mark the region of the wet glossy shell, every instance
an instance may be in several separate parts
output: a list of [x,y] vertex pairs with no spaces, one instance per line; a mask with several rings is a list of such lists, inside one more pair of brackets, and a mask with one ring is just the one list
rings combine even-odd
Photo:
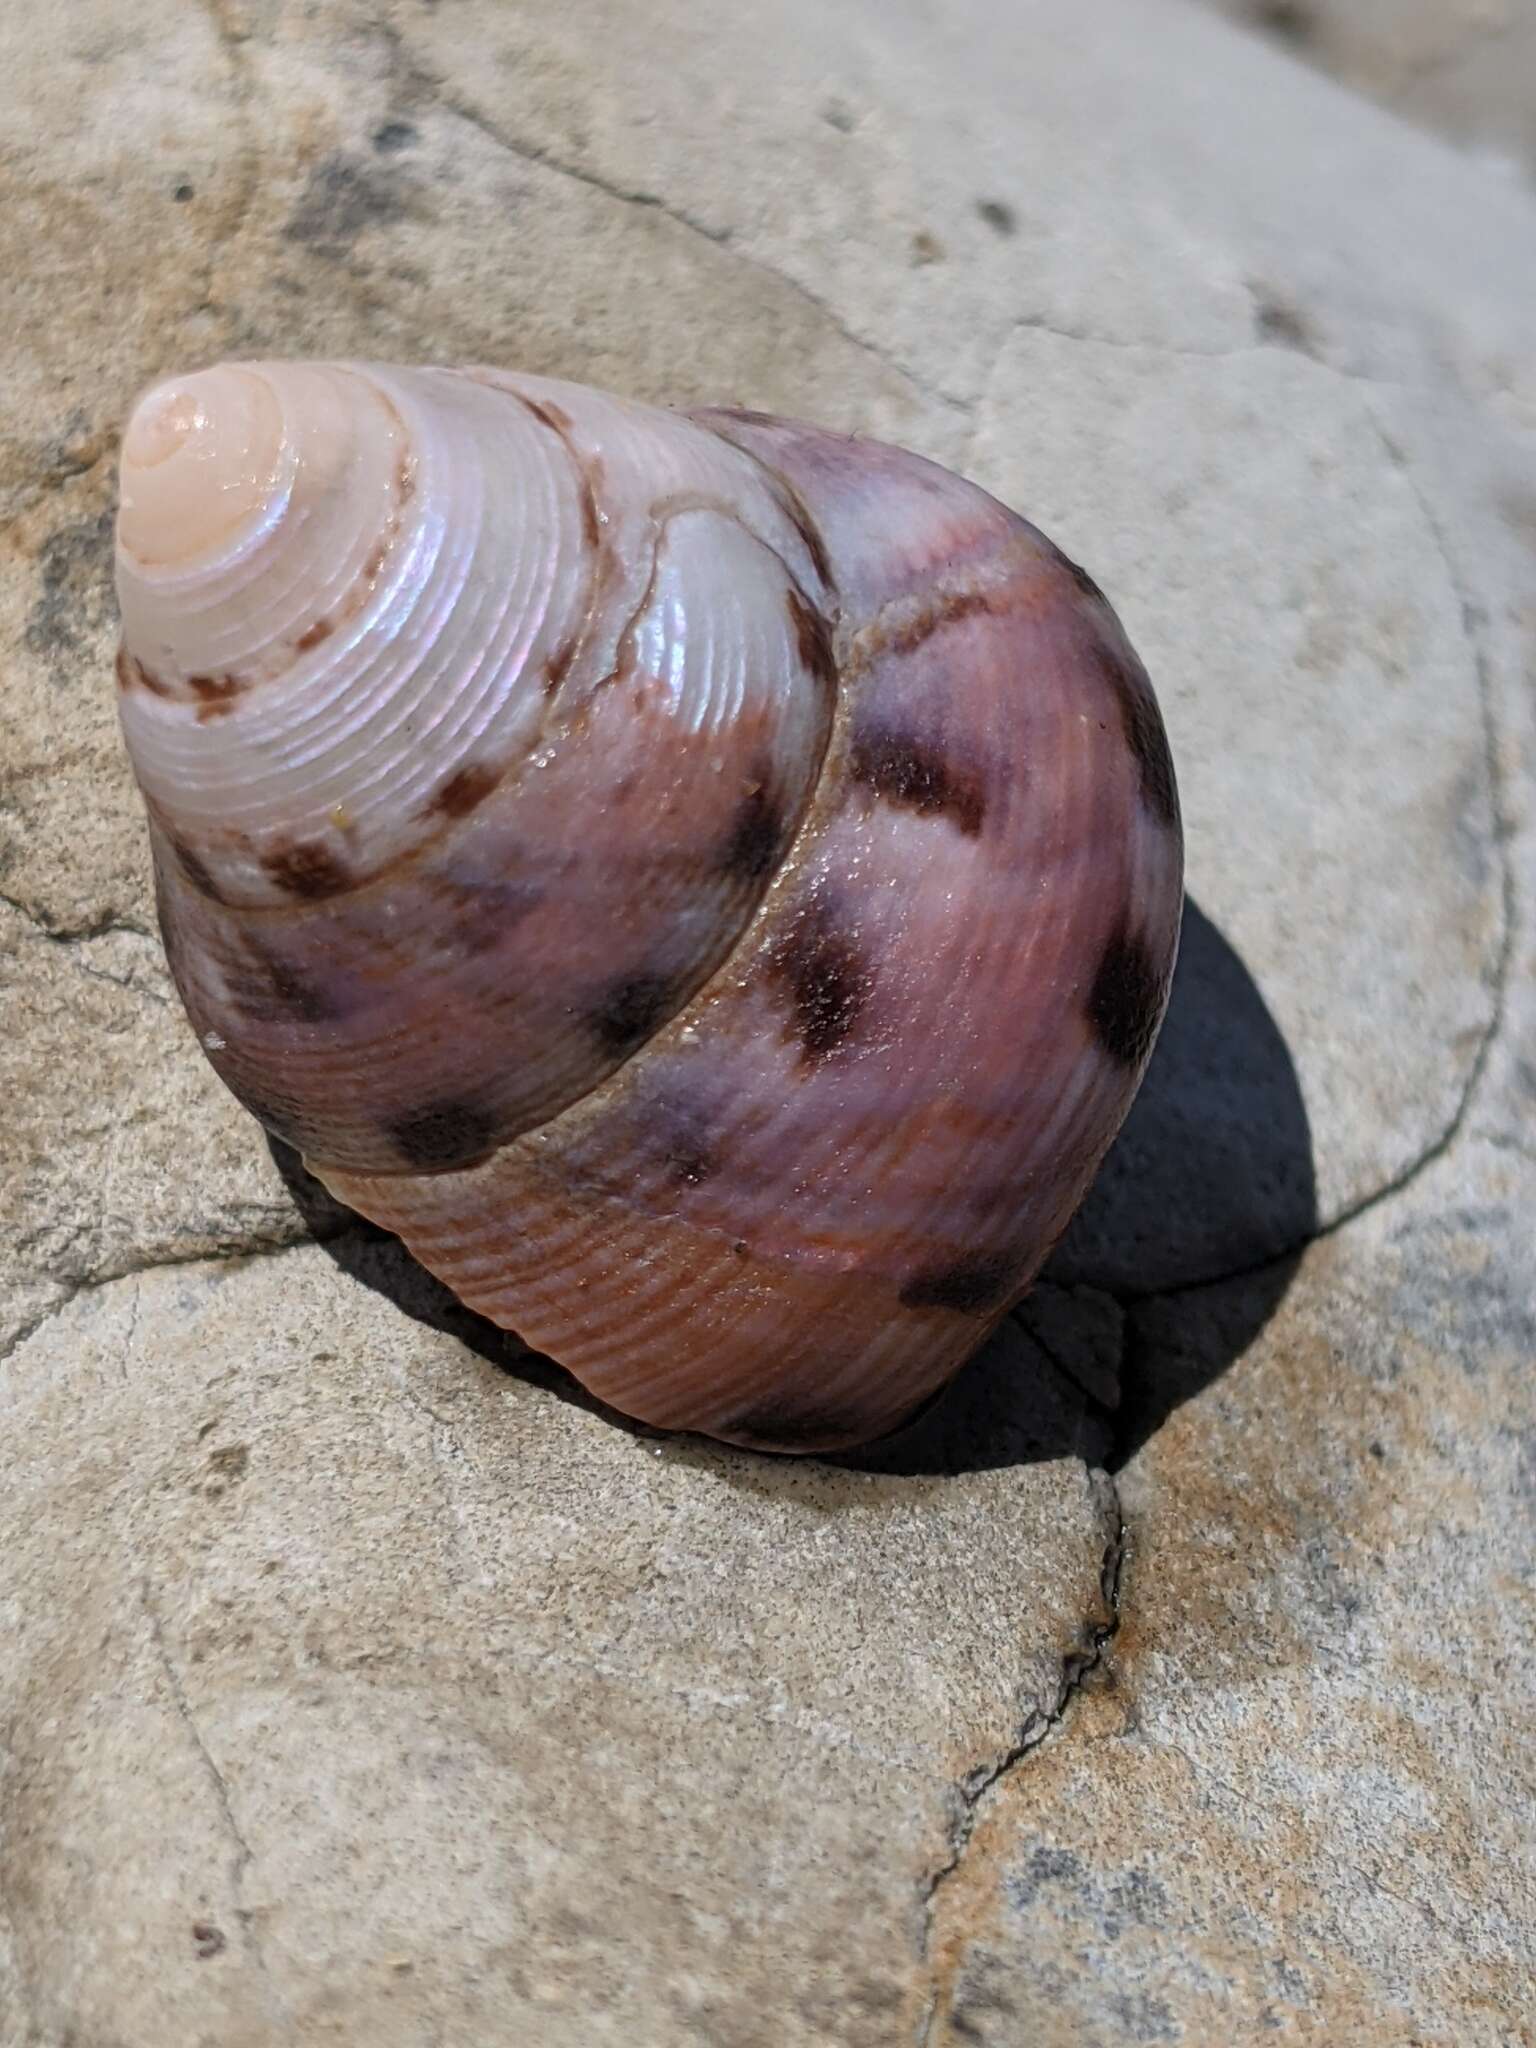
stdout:
[[559,382],[486,372],[249,364],[174,382],[145,399],[126,437],[119,542],[123,727],[150,810],[166,948],[194,1026],[228,1085],[349,1204],[392,1229],[469,1304],[520,1333],[624,1412],[774,1450],[828,1449],[887,1431],[952,1373],[1028,1283],[1075,1208],[1132,1098],[1161,1021],[1177,938],[1183,861],[1174,775],[1149,682],[1099,590],[1042,535],[969,483],[900,451],[749,413],[664,413]]

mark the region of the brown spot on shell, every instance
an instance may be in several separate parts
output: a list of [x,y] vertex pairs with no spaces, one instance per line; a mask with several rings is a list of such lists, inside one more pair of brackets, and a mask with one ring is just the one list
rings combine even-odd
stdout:
[[416,487],[416,459],[408,452],[402,451],[397,466],[395,478],[395,489],[397,501],[402,508],[413,499]]
[[589,1024],[603,1051],[610,1056],[624,1056],[646,1041],[681,1005],[681,993],[673,980],[661,975],[640,974],[622,978],[607,990],[590,1013]]
[[164,953],[172,978],[180,989],[183,985],[182,969],[186,958],[186,937],[167,887],[163,861],[157,857],[154,863],[155,905]]
[[561,439],[577,469],[583,539],[595,551],[601,544],[601,524],[597,501],[597,490],[602,474],[601,465],[596,459],[584,456],[571,442],[572,421],[568,413],[551,400],[539,400],[518,392],[519,400],[532,415]]
[[1174,769],[1163,722],[1148,680],[1135,657],[1102,642],[1096,652],[1100,672],[1115,698],[1127,745],[1137,765],[1140,791],[1149,810],[1168,830],[1176,829],[1181,821]]
[[186,879],[197,892],[213,902],[220,902],[224,900],[212,872],[199,854],[180,838],[168,833],[166,839],[171,852]]
[[558,648],[547,660],[544,667],[546,690],[552,692],[559,687],[574,660],[579,644],[579,636],[573,636]]
[[528,411],[543,424],[562,437],[570,431],[572,424],[571,417],[553,400],[538,400],[518,392],[519,398]]
[[188,686],[199,699],[198,722],[206,722],[215,717],[226,715],[233,710],[235,701],[247,686],[241,679],[227,673],[217,676],[204,674],[190,675],[187,679]]
[[910,653],[943,628],[979,613],[999,616],[1009,608],[1011,594],[1008,590],[990,591],[980,589],[950,592],[937,599],[906,624],[891,631],[884,643],[890,651],[900,654]]
[[766,775],[751,788],[740,804],[720,857],[721,871],[744,881],[759,881],[772,873],[787,834],[783,806]]
[[873,976],[869,963],[850,934],[840,931],[824,902],[811,902],[770,950],[766,965],[771,984],[789,1003],[793,1028],[808,1062],[834,1052],[854,1031],[872,990]]
[[334,623],[325,617],[317,620],[295,640],[295,650],[301,653],[306,652],[323,643],[334,631]]
[[434,815],[456,819],[465,817],[492,793],[501,779],[500,770],[487,763],[470,762],[463,765],[442,784],[425,807],[423,815]]
[[831,628],[823,615],[806,601],[796,589],[790,588],[787,594],[787,604],[802,666],[819,681],[830,687],[837,685],[837,669]]
[[926,816],[945,816],[967,837],[979,834],[985,815],[985,800],[979,779],[950,763],[936,748],[914,736],[886,730],[868,729],[854,733],[849,756],[849,775],[854,782],[868,787],[886,801]]
[[699,425],[716,434],[762,469],[783,515],[796,530],[810,558],[818,578],[825,589],[833,592],[837,588],[826,546],[815,519],[797,488],[775,465],[756,450],[720,433],[714,421],[727,420],[753,427],[795,431],[797,422],[749,408],[715,407],[694,416]]
[[1117,1063],[1134,1068],[1147,1057],[1155,1040],[1164,1002],[1166,976],[1158,971],[1145,941],[1122,930],[1111,938],[1101,959],[1088,999],[1087,1013],[1100,1048]]
[[579,472],[579,487],[583,540],[595,552],[601,544],[601,525],[596,496],[596,472],[583,463]]
[[818,527],[803,501],[790,485],[784,484],[782,491],[783,508],[805,547],[822,585],[829,591],[837,589],[826,548]]
[[314,840],[297,840],[272,848],[261,856],[260,866],[274,883],[289,894],[309,899],[320,899],[340,893],[352,885],[353,876],[336,854],[322,842]]
[[446,949],[475,956],[500,945],[511,930],[543,900],[543,889],[530,882],[463,879],[450,874],[435,874],[430,878],[434,892],[448,905],[448,914],[440,929]]
[[937,1309],[978,1316],[994,1313],[1004,1305],[1018,1284],[1018,1262],[1006,1256],[992,1256],[935,1265],[918,1271],[901,1288],[899,1298],[903,1306],[918,1310]]
[[164,698],[171,694],[164,683],[128,652],[125,646],[120,645],[116,657],[115,669],[117,682],[120,689],[127,691],[135,687],[142,687],[151,694]]
[[468,1166],[485,1157],[495,1137],[495,1118],[482,1106],[460,1099],[449,1098],[431,1102],[418,1110],[388,1121],[383,1127],[390,1142],[412,1168],[420,1172],[440,1172]]
[[324,989],[286,961],[249,941],[248,949],[254,971],[253,980],[238,992],[245,998],[241,1006],[266,1022],[277,1016],[288,1016],[309,1024],[333,1021],[345,1013],[345,1006],[338,1004]]

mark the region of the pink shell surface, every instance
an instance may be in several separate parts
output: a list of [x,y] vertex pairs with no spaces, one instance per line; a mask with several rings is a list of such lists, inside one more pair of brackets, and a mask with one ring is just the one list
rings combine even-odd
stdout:
[[778,1450],[831,1449],[887,1431],[949,1376],[1023,1291],[1071,1216],[1130,1103],[1158,1030],[1177,945],[1183,853],[1173,772],[1151,688],[1106,602],[1043,537],[974,488],[908,455],[799,428],[714,414],[709,422],[790,481],[822,536],[838,606],[838,718],[809,817],[756,920],[697,999],[596,1093],[471,1171],[416,1183],[327,1176],[338,1193],[400,1233],[467,1300],[565,1363],[606,1401],[649,1420]]
[[[484,395],[518,409],[555,403],[585,476],[584,544],[599,550],[605,490],[644,477],[624,446],[676,449],[677,472],[629,518],[653,539],[607,634],[604,653],[575,678],[543,770],[521,769],[360,885],[251,906],[178,853],[174,792],[157,801],[166,939],[194,1020],[225,1041],[220,1068],[345,1201],[397,1232],[464,1300],[559,1360],[608,1403],[648,1421],[776,1450],[832,1449],[888,1431],[950,1375],[1026,1288],[1082,1197],[1138,1086],[1167,1002],[1182,903],[1182,844],[1173,769],[1149,682],[1104,597],[1044,536],[974,486],[902,451],[756,415],[709,411],[686,420],[536,380],[486,379]],[[701,738],[656,713],[657,678],[682,673],[713,606],[743,614],[722,636],[772,668],[727,693],[731,709]],[[639,630],[674,537],[694,548],[660,640]]]

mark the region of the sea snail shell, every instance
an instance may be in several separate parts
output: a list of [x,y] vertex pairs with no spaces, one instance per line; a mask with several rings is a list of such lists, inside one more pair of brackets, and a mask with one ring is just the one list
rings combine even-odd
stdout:
[[396,1232],[464,1301],[563,1363],[603,1400],[637,1417],[778,1451],[834,1448],[887,1432],[948,1378],[1025,1288],[1073,1212],[1131,1101],[1160,1025],[1178,936],[1183,854],[1173,769],[1148,679],[1099,589],[1036,530],[959,477],[893,448],[743,411],[666,412],[546,378],[472,370],[274,363],[228,365],[162,384],[139,403],[124,440],[117,558],[121,724],[149,812],[165,948],[194,1028],[226,1084],[348,1204]]

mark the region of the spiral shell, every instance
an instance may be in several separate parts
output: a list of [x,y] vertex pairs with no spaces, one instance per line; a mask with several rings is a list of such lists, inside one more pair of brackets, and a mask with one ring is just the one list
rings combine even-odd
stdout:
[[149,814],[164,944],[191,1021],[223,1080],[347,1204],[389,1227],[469,1305],[521,1334],[625,1413],[775,1451],[836,1448],[889,1430],[950,1375],[1028,1284],[1076,1206],[1133,1097],[1161,1021],[1177,941],[1183,854],[1173,769],[1148,679],[1098,588],[1036,530],[961,478],[893,448],[743,411],[665,412],[555,380],[481,370],[240,363],[169,381],[143,399],[124,438],[118,544],[120,718]]

